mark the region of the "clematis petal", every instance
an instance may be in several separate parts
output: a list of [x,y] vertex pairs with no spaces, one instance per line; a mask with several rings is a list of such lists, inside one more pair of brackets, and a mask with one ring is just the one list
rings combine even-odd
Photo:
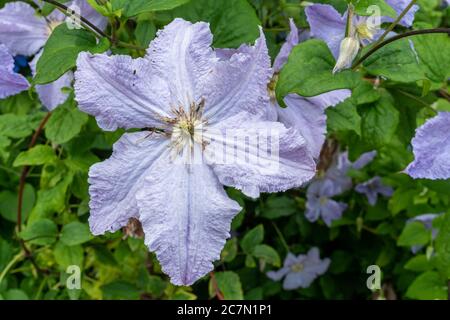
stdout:
[[336,59],[339,57],[340,45],[345,36],[346,24],[346,15],[342,16],[332,5],[314,4],[305,8],[305,12],[311,29],[311,33],[313,37],[321,39],[325,41]]
[[254,46],[243,45],[231,55],[230,59],[223,59],[224,53],[221,54],[222,59],[217,62],[213,71],[209,76],[208,80],[208,85],[204,94],[204,98],[206,103],[205,110],[205,116],[211,125],[215,125],[239,114],[240,122],[249,121],[266,120],[268,116],[269,107],[269,96],[267,88],[273,74],[271,67],[271,63],[265,37],[262,30],[259,38],[256,42]]
[[88,2],[87,0],[73,0],[70,4],[69,2],[69,7],[76,6],[79,8],[82,16],[91,22],[97,27],[102,30],[105,30],[107,26],[108,22],[107,18],[98,13]]
[[[69,71],[53,82],[45,85],[36,85],[36,90],[38,94],[40,100],[43,105],[50,111],[54,110],[57,107],[65,102],[70,94],[62,91],[63,88],[71,87],[74,76],[73,77],[73,72]],[[30,64],[30,67],[34,76],[36,73],[36,68],[37,62],[42,54],[41,50],[33,59]]]
[[300,288],[308,288],[314,280],[316,277],[313,275],[303,272],[290,272],[286,277],[283,283],[283,289],[286,290],[294,290]]
[[31,6],[23,2],[8,2],[0,11],[0,42],[7,46],[12,54],[20,54],[30,56],[38,52],[43,47],[47,40],[49,35],[49,30],[46,22],[43,17],[39,17]]
[[180,165],[169,165],[170,159],[161,158],[153,166],[136,198],[140,211],[139,217],[145,233],[145,241],[150,250],[155,252],[164,272],[170,276],[171,282],[177,285],[190,285],[213,269],[213,261],[218,260],[226,240],[229,236],[229,232],[232,219],[241,209],[239,205],[228,197],[211,169],[206,164]]
[[329,199],[322,207],[322,211],[321,213],[322,219],[328,227],[331,227],[333,221],[337,220],[342,218],[343,212],[347,209],[348,205],[344,203],[335,201],[336,200]]
[[129,219],[133,217],[138,217],[138,209],[135,197],[136,192],[144,187],[144,179],[148,174],[152,167],[153,162],[167,151],[169,140],[164,137],[154,134],[149,136],[149,132],[140,132],[138,133],[130,133],[124,134],[114,146],[112,156],[106,161],[93,165],[89,171],[90,214],[89,222],[92,233],[96,235],[102,234],[108,231],[113,232],[126,225]]
[[291,17],[290,22],[290,32],[287,38],[274,62],[273,68],[275,73],[279,72],[287,61],[290,54],[292,50],[295,46],[299,44],[299,31],[295,24],[294,20]]
[[361,155],[351,166],[352,168],[356,170],[360,170],[367,166],[369,164],[376,158],[377,154],[378,154],[376,150],[374,151],[368,152]]
[[310,98],[304,98],[297,95],[289,95],[285,98],[286,108],[277,108],[278,112],[278,119],[289,128],[294,128],[304,137],[312,154],[316,160],[319,156],[325,139],[326,131],[326,119],[325,108],[336,105],[351,96],[351,90],[337,90]]
[[14,59],[9,53],[7,49],[4,45],[0,45],[0,99],[2,99],[19,93],[29,88],[29,84],[26,78],[19,74],[14,72]]
[[290,272],[290,268],[288,267],[284,267],[276,271],[270,271],[266,273],[267,277],[274,281],[278,281],[282,279],[284,277]]
[[[417,5],[413,5],[413,6],[403,18],[401,19],[400,24],[406,27],[411,27],[414,21],[416,12],[421,8]],[[412,2],[409,0],[386,0],[387,4],[388,4],[398,13],[396,14],[401,14],[405,8]],[[387,17],[382,17],[381,21],[384,22],[393,22],[394,20],[393,18]]]
[[209,28],[209,24],[202,22],[193,24],[187,21],[177,18],[163,29],[159,31],[156,38],[150,45],[147,51],[146,59],[152,64],[154,71],[169,84],[171,95],[171,105],[175,107],[183,106],[187,107],[194,103],[199,103],[203,97],[204,85],[210,86],[207,80],[208,76],[212,71],[217,60],[216,56],[211,47],[213,39],[213,36]]
[[272,122],[247,123],[244,129],[233,127],[214,132],[207,132],[204,137],[210,142],[206,147],[206,158],[213,167],[221,182],[225,185],[235,187],[250,197],[257,198],[261,192],[278,192],[301,186],[313,178],[316,172],[316,168],[305,141],[299,133],[292,129],[288,129],[280,123]]
[[82,51],[77,60],[77,70],[75,74],[75,97],[81,110],[96,117],[99,126],[105,130],[113,131],[119,128],[138,128],[161,127],[162,122],[161,117],[170,117],[170,93],[165,81],[158,77],[155,73],[147,59],[133,59],[128,56],[108,56],[104,54],[93,55]]
[[414,151],[415,159],[407,168],[406,171],[412,178],[438,179],[450,179],[450,131],[447,129],[450,128],[450,112],[440,112],[436,117],[429,120],[421,127],[417,129],[415,138],[412,141]]

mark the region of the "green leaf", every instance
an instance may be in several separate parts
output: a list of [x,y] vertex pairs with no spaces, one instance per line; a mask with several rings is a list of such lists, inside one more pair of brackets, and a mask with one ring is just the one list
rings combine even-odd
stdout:
[[123,13],[126,17],[131,17],[139,14],[158,11],[170,10],[185,4],[191,0],[134,0],[126,2]]
[[27,294],[22,290],[18,289],[10,289],[3,294],[5,300],[29,300],[29,298]]
[[404,228],[397,241],[397,245],[403,246],[426,245],[431,239],[431,232],[425,228],[423,223],[416,221],[407,224]]
[[54,81],[60,78],[66,72],[75,67],[78,54],[83,51],[88,51],[92,53],[98,53],[103,52],[108,49],[109,45],[105,40],[101,40],[98,44],[95,36],[90,32],[84,29],[74,29],[70,30],[64,23],[55,28],[50,37],[47,41],[42,55],[37,64],[37,72],[33,82],[36,84],[46,84]]
[[[7,190],[0,192],[0,215],[5,219],[11,222],[15,223],[17,222],[18,200],[18,194]],[[26,220],[34,205],[36,196],[35,195],[35,191],[32,185],[26,184],[24,188],[22,203],[22,221],[26,221]]]
[[289,216],[295,213],[297,209],[296,201],[290,197],[286,196],[274,196],[268,198],[261,212],[261,216],[270,219],[277,219],[277,218]]
[[326,112],[327,114],[327,124],[329,132],[339,132],[352,131],[361,136],[361,118],[357,111],[357,107],[349,99],[333,108],[328,108]]
[[448,212],[444,215],[442,223],[439,229],[439,232],[435,241],[436,259],[436,263],[439,270],[443,273],[447,275],[448,279],[450,279],[450,212]]
[[386,0],[360,0],[355,3],[354,9],[355,7],[355,13],[360,16],[370,16],[374,14],[374,12],[367,9],[371,6],[377,6],[380,11],[380,15],[383,16],[387,16],[392,18],[396,18],[397,14],[395,10],[384,1]]
[[264,228],[262,224],[261,224],[246,233],[246,234],[242,239],[240,244],[245,253],[250,254],[252,253],[254,248],[263,241],[264,237]]
[[55,260],[64,272],[68,267],[73,265],[78,266],[82,269],[83,262],[84,258],[84,253],[83,248],[79,245],[72,246],[68,246],[64,245],[61,241],[57,242],[53,251],[54,256]]
[[423,254],[412,257],[405,265],[404,267],[407,271],[408,270],[419,272],[429,271],[432,267],[432,266],[430,262],[424,254]]
[[[243,292],[240,279],[238,275],[231,271],[226,271],[224,272],[216,272],[214,277],[218,288],[223,295],[226,300],[243,300]],[[215,297],[215,286],[213,282],[212,278],[210,278],[209,285],[209,292],[211,297]]]
[[258,18],[254,9],[246,0],[228,0],[224,1],[210,0],[194,0],[174,10],[173,9],[171,18],[179,17],[189,21],[196,22],[202,21],[209,22],[214,38],[214,47],[225,48],[236,48],[245,43],[253,43],[259,36],[259,27],[261,23]]
[[425,76],[422,68],[418,61],[416,54],[411,48],[411,44],[408,39],[402,39],[385,46],[373,54],[364,62],[364,66],[371,74],[384,77],[390,80],[400,82],[409,83],[425,79]]
[[156,27],[154,23],[148,20],[138,20],[136,28],[134,32],[136,39],[139,45],[145,48],[147,48],[148,47],[150,42],[155,38],[156,32]]
[[429,271],[424,273],[417,277],[414,281],[409,287],[406,293],[406,296],[412,299],[427,300],[436,300],[434,299],[446,300],[448,295],[448,289],[446,281],[444,281],[437,272]]
[[45,145],[38,145],[26,151],[19,154],[12,165],[16,167],[21,166],[37,166],[42,165],[56,161],[57,157],[52,147]]
[[67,142],[79,134],[83,126],[87,123],[88,119],[88,115],[80,111],[76,108],[72,106],[72,100],[68,100],[66,103],[60,106],[54,111],[47,124],[45,130],[45,134],[48,139],[57,144],[62,144]]
[[237,254],[238,248],[237,242],[237,238],[232,238],[227,241],[221,253],[221,260],[225,261],[226,262],[230,262],[234,260]]
[[70,246],[82,244],[91,240],[92,236],[88,225],[77,221],[75,221],[63,226],[61,233],[60,241],[66,245]]
[[139,291],[133,284],[123,281],[116,281],[105,285],[101,287],[103,294],[103,298],[109,300],[116,299],[120,299],[135,300],[139,299]]
[[276,250],[269,246],[264,244],[262,245],[258,245],[254,248],[253,252],[253,256],[262,260],[276,267],[280,267],[281,263],[280,258]]
[[449,36],[444,34],[440,35],[434,34],[436,35],[422,35],[413,38],[414,46],[419,58],[420,63],[423,67],[426,76],[432,81],[443,84],[447,82],[447,80],[450,76],[450,40]]
[[376,104],[368,105],[360,108],[362,118],[361,127],[362,131],[361,132],[363,140],[369,145],[376,147],[381,147],[391,142],[392,138],[396,131],[399,124],[399,113],[393,104],[393,99],[385,93]]
[[30,126],[28,117],[23,115],[9,114],[0,115],[0,129],[1,135],[6,137],[13,138],[24,138],[32,134],[33,130]]
[[25,230],[20,233],[20,236],[23,240],[32,244],[43,245],[48,245],[54,243],[56,239],[58,231],[56,224],[52,221],[48,219],[43,219],[35,222],[27,226]]
[[302,43],[294,48],[286,64],[281,71],[277,84],[276,91],[277,99],[280,105],[284,106],[283,98],[289,94],[296,93],[305,97],[310,97],[338,89],[354,88],[359,84],[360,76],[358,73],[348,70],[339,73],[333,74],[332,71],[335,64],[335,60],[327,45],[322,40],[313,39]]

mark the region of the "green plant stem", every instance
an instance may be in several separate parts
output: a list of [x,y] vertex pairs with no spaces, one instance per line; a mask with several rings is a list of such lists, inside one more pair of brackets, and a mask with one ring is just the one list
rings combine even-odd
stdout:
[[25,257],[25,255],[23,251],[22,251],[15,256],[13,258],[8,264],[5,268],[0,275],[0,284],[1,284],[6,275],[13,266],[19,261]]
[[277,234],[280,239],[281,242],[287,253],[291,252],[290,251],[289,247],[281,232],[277,226],[273,221],[272,224]]
[[409,11],[417,1],[418,0],[412,0],[408,6],[407,6],[390,26],[389,26],[378,40],[376,43],[377,44],[382,42],[385,38],[398,24]]
[[389,44],[398,40],[409,37],[414,36],[428,34],[443,34],[445,33],[450,35],[450,28],[437,28],[433,29],[429,29],[412,31],[397,35],[386,40],[380,43],[375,45],[362,57],[353,64],[352,69],[354,70],[369,57],[380,49]]

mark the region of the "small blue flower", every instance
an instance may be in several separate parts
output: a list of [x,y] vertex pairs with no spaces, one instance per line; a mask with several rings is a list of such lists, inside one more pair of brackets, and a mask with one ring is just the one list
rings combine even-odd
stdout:
[[376,176],[370,180],[363,183],[359,184],[355,187],[355,191],[362,194],[365,194],[367,198],[370,205],[373,206],[377,203],[378,197],[379,194],[383,195],[387,197],[391,197],[393,193],[393,189],[391,187],[383,185],[380,177]]
[[279,281],[284,277],[283,286],[284,290],[294,290],[300,288],[308,288],[311,284],[318,276],[322,275],[327,271],[331,261],[330,258],[320,259],[319,249],[313,246],[306,255],[300,255],[296,257],[293,253],[288,253],[283,266],[280,270],[267,272],[267,276],[274,281]]

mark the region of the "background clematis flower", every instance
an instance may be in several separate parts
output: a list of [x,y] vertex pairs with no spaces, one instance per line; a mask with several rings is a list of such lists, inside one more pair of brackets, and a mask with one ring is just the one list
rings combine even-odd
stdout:
[[326,225],[330,227],[333,221],[340,219],[347,208],[345,203],[335,201],[331,198],[339,195],[351,189],[353,185],[352,180],[348,175],[349,169],[359,170],[363,168],[371,162],[377,155],[377,151],[373,151],[364,154],[353,163],[348,159],[348,152],[341,153],[336,156],[332,164],[327,171],[315,179],[309,186],[307,192],[307,198],[305,216],[310,222],[316,222],[320,217],[324,221]]
[[373,206],[377,203],[378,195],[382,195],[387,197],[391,197],[394,192],[392,188],[383,184],[380,177],[376,176],[368,181],[357,185],[355,189],[358,193],[365,194],[367,198],[370,205]]
[[[425,214],[417,216],[408,220],[407,224],[411,223],[415,221],[418,222],[423,223],[423,224],[427,230],[431,230],[432,236],[432,240],[436,239],[439,230],[435,228],[433,228],[433,221],[437,218],[443,214],[441,213],[439,214]],[[415,254],[417,254],[423,247],[424,246],[417,245],[412,247],[411,246],[411,251]]]
[[[230,55],[218,54],[211,48],[213,37],[207,23],[191,23],[177,18],[160,32],[150,45],[144,58],[133,59],[128,56],[109,56],[102,54],[81,53],[78,58],[75,76],[75,96],[81,110],[94,116],[103,130],[141,128],[145,131],[124,134],[115,145],[111,158],[91,167],[89,174],[91,215],[89,221],[92,232],[96,235],[115,231],[127,224],[130,218],[137,218],[142,224],[148,248],[156,253],[164,271],[175,285],[190,285],[213,269],[212,262],[218,259],[229,233],[232,218],[241,210],[240,206],[226,195],[223,185],[235,187],[252,197],[258,197],[261,192],[277,192],[301,186],[315,175],[315,164],[301,135],[279,123],[267,121],[269,98],[267,88],[272,73],[268,51],[263,32],[253,47],[245,45]],[[258,138],[256,143],[246,144],[245,139],[233,139],[236,132],[248,138]],[[278,158],[263,157],[275,146],[278,150]],[[235,155],[240,159],[250,159],[263,161],[233,161]]]
[[19,93],[23,91],[28,89],[30,85],[25,77],[20,74],[14,72],[14,59],[8,51],[6,47],[0,44],[0,100],[5,98]]
[[422,178],[435,180],[440,179],[450,179],[450,136],[448,128],[450,128],[450,112],[440,112],[437,116],[429,120],[421,127],[416,130],[416,135],[412,142],[415,159],[406,169],[406,173],[412,177],[417,179]]
[[[333,54],[336,60],[339,60],[341,44],[346,35],[347,17],[347,12],[342,15],[331,5],[323,4],[313,4],[305,8],[305,12],[311,29],[311,36],[321,39],[325,41]],[[353,34],[349,36],[360,41],[361,43],[365,45],[376,39],[382,34],[382,30],[368,26],[367,21],[367,17],[354,16],[351,29]],[[410,10],[405,17],[403,17],[399,24],[406,27],[410,27],[413,23],[415,14],[420,8],[415,4]],[[387,0],[386,2],[399,14],[409,5],[410,0]],[[394,20],[389,17],[381,17],[380,22],[390,22]],[[339,70],[345,67],[344,64]]]
[[[6,3],[4,7],[0,10],[0,43],[4,44],[15,55],[21,55],[30,56],[35,55],[30,64],[33,76],[36,74],[36,66],[39,59],[42,54],[42,49],[54,29],[65,20],[66,16],[58,10],[54,10],[48,17],[39,16],[31,5],[18,1]],[[36,91],[42,103],[48,110],[52,110],[66,101],[70,94],[62,92],[62,88],[70,87],[73,80],[73,74],[70,70],[53,83],[42,85],[36,85]],[[75,6],[79,8],[82,15],[102,29],[106,28],[107,20],[99,14],[88,4],[86,0],[74,0],[66,3],[67,7]],[[42,2],[35,1],[39,6]]]
[[[305,98],[295,94],[291,94],[284,98],[287,108],[281,108],[276,101],[275,94],[271,94],[271,100],[270,119],[280,121],[288,127],[293,128],[302,134],[307,142],[309,150],[314,158],[318,159],[323,145],[325,141],[326,127],[326,116],[325,111],[328,107],[337,105],[351,96],[351,91],[346,89],[341,90],[336,90],[313,97]],[[299,31],[296,26],[292,18],[290,21],[290,32],[285,43],[282,47],[279,54],[274,62],[274,69],[273,82],[275,82],[278,74],[286,63],[293,48],[300,43]]]
[[274,281],[279,281],[284,278],[283,287],[286,290],[294,290],[300,288],[308,288],[317,277],[324,274],[328,269],[331,262],[330,258],[320,259],[319,249],[313,246],[306,255],[300,255],[296,257],[293,253],[288,253],[283,266],[280,270],[267,272],[267,276]]

